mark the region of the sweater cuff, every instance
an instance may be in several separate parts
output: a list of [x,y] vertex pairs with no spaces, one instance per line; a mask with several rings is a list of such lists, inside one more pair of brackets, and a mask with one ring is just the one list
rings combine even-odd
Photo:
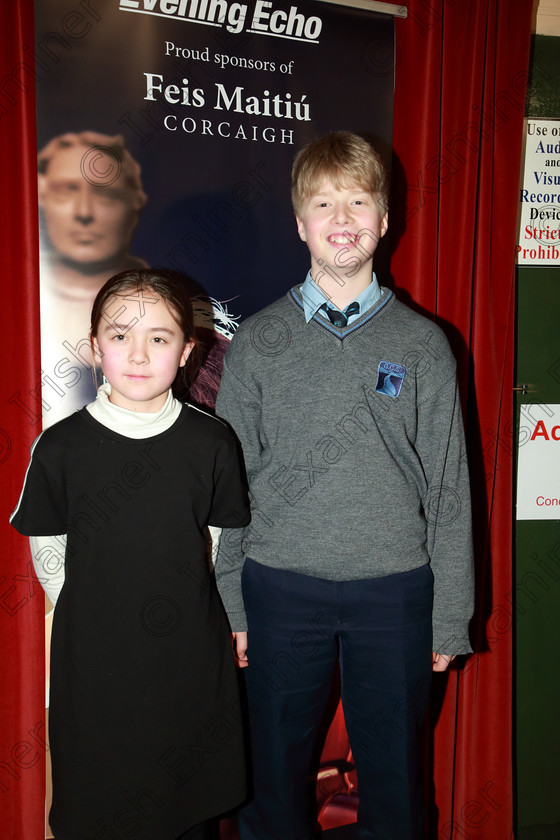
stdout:
[[434,622],[433,631],[433,639],[432,648],[435,653],[450,655],[459,655],[471,653],[472,649],[468,634],[468,629],[461,625],[439,625]]
[[228,613],[228,618],[230,625],[231,632],[246,632],[248,628],[247,627],[247,622],[246,615],[244,610],[240,610],[240,611]]

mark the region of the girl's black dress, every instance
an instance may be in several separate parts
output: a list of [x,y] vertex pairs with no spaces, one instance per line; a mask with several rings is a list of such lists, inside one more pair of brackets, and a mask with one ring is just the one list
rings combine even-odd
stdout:
[[[25,535],[67,534],[65,581],[54,614],[51,662],[50,738],[53,770],[53,802],[50,821],[56,840],[173,840],[192,825],[236,806],[246,796],[242,717],[228,624],[207,559],[205,526],[240,527],[248,523],[248,506],[236,445],[224,423],[190,406],[183,406],[180,416],[166,432],[141,440],[121,436],[97,422],[85,408],[43,432],[35,444],[22,495],[11,523]],[[60,544],[53,540],[52,552],[43,549],[42,563],[55,563]]]

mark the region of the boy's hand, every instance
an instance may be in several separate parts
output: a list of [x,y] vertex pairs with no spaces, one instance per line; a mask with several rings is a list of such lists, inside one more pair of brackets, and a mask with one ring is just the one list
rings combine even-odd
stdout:
[[248,635],[246,631],[241,632],[232,633],[232,644],[234,656],[236,663],[239,668],[243,668],[249,665],[247,654],[248,640]]
[[455,659],[455,655],[448,655],[432,652],[433,672],[444,672],[448,667],[451,662]]

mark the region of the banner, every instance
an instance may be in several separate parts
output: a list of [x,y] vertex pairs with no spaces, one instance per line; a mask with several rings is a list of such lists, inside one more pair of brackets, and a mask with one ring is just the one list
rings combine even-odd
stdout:
[[87,337],[90,307],[98,287],[117,270],[144,265],[161,266],[188,274],[194,291],[224,305],[198,308],[202,327],[219,329],[227,339],[237,320],[255,312],[304,279],[309,260],[306,248],[297,235],[290,200],[290,171],[295,152],[313,138],[336,128],[366,133],[390,163],[394,61],[393,19],[387,15],[320,2],[293,4],[259,0],[248,4],[206,0],[42,0],[36,4],[39,187],[41,215],[41,290],[43,353],[43,417],[46,426],[88,401],[94,394]]
[[[42,416],[44,428],[94,399],[95,377],[88,337],[91,306],[98,290],[109,277],[122,269],[158,266],[184,273],[194,301],[197,330],[205,349],[205,360],[192,396],[197,403],[213,409],[225,350],[237,323],[303,281],[310,264],[307,248],[298,237],[290,199],[290,172],[295,153],[309,141],[331,130],[351,130],[369,137],[390,167],[394,73],[394,25],[390,15],[313,0],[295,3],[260,0],[237,4],[228,0],[36,0],[35,43],[41,267]],[[30,398],[26,407],[29,414],[39,412],[37,400]]]

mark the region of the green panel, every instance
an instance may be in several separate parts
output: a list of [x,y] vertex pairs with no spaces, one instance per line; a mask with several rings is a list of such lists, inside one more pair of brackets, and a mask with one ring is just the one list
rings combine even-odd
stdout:
[[534,826],[527,828],[520,828],[516,835],[517,840],[560,840],[560,826],[556,825],[542,825],[540,826]]
[[521,402],[550,403],[560,403],[560,266],[524,266],[517,269],[518,282],[517,297],[517,383],[529,384],[535,392],[522,398]]
[[[516,719],[517,823],[519,840],[560,840],[560,524],[557,520],[517,521],[515,573],[516,599]],[[517,404],[538,403],[560,404],[560,267],[554,266],[518,267],[517,324],[517,384],[532,385],[531,394],[518,396]],[[531,83],[528,92],[526,112],[530,118],[560,118],[560,38],[535,35],[532,46]]]
[[[515,578],[516,592],[516,725],[518,828],[560,823],[560,522],[556,520],[517,521]],[[531,394],[518,396],[518,403],[560,403],[560,268],[555,266],[523,267],[518,268],[517,383],[531,385]]]
[[516,700],[518,815],[518,827],[560,822],[560,621],[560,521],[525,521],[517,523],[516,598],[516,623],[517,681]]
[[527,115],[533,118],[556,118],[560,116],[560,55],[559,38],[551,36],[534,36],[532,43],[532,69],[530,86],[527,93],[526,110]]

